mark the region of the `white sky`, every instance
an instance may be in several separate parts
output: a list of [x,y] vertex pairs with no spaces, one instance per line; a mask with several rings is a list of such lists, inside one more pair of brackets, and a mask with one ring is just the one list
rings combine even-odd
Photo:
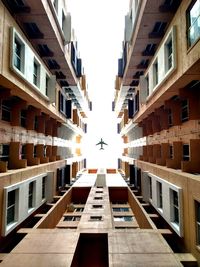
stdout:
[[[72,17],[72,26],[75,30],[75,34],[78,41],[78,49],[80,52],[87,80],[89,96],[93,104],[93,110],[90,114],[88,120],[88,132],[83,141],[83,151],[86,155],[88,168],[96,168],[100,167],[117,168],[117,159],[122,152],[122,141],[120,137],[117,133],[117,122],[116,115],[111,110],[114,97],[114,87],[115,77],[117,74],[118,60],[121,56],[122,46],[122,42],[124,38],[124,17],[128,12],[129,0],[67,0],[68,5],[68,9]],[[107,144],[104,150],[100,150],[95,144],[100,141],[101,136]]]

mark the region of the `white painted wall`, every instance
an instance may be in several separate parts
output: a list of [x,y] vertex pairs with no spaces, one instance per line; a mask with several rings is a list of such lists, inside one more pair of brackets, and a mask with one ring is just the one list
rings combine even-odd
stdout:
[[[45,202],[47,201],[51,202],[53,199],[53,173],[51,172],[47,172],[49,173],[44,173],[38,176],[32,177],[31,178],[19,183],[14,184],[4,188],[3,208],[3,212],[2,235],[5,236],[8,234],[22,222],[31,214]],[[16,197],[16,203],[15,214],[16,220],[13,224],[7,225],[6,221],[7,215],[7,210],[8,192],[12,191],[14,190],[18,190],[18,193]],[[30,182],[35,182],[34,199],[34,206],[32,209],[28,209],[28,200],[29,186]],[[46,198],[42,199],[42,178],[45,177],[46,175],[45,197]]]

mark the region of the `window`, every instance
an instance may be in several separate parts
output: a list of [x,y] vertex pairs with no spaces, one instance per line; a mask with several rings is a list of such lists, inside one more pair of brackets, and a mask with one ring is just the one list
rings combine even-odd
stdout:
[[182,100],[181,103],[181,121],[183,122],[188,121],[189,117],[189,105],[188,101],[189,103],[188,99],[184,99],[186,100]]
[[112,208],[113,212],[129,212],[129,208],[127,207],[114,207]]
[[25,110],[21,110],[21,119],[20,117],[21,121],[21,126],[25,128],[26,127],[26,123],[27,111]]
[[37,146],[35,144],[33,154],[34,154],[34,158],[37,157]]
[[34,182],[30,182],[32,183],[29,183],[29,187],[28,200],[28,208],[31,209],[34,207]]
[[102,200],[104,198],[102,197],[94,197],[95,200]]
[[1,110],[2,114],[1,115],[1,119],[5,121],[10,122],[11,118],[11,105],[12,107],[11,101],[7,100],[2,100]]
[[158,208],[162,209],[163,207],[163,202],[162,187],[162,183],[157,181],[157,189],[158,203]]
[[26,145],[24,144],[25,145],[21,145],[20,148],[20,158],[22,159],[26,159]]
[[133,221],[133,216],[114,216],[114,222],[129,222]]
[[0,161],[9,161],[9,145],[7,144],[0,144]]
[[38,116],[35,116],[34,125],[34,130],[38,130]]
[[103,208],[103,206],[101,205],[92,205],[92,208],[98,209],[99,208]]
[[99,190],[94,193],[103,193],[103,191],[101,190]]
[[183,161],[189,161],[190,159],[190,151],[189,144],[183,144]]
[[189,47],[195,43],[200,37],[200,0],[195,0],[197,1],[192,1],[192,3],[188,9],[186,13],[187,19],[187,31],[188,45]]
[[90,221],[102,221],[102,216],[90,216]]
[[58,11],[58,0],[53,0],[53,4],[56,11],[57,13]]
[[158,63],[157,58],[153,65],[153,82],[154,88],[158,83]]
[[170,38],[166,44],[165,45],[165,49],[166,65],[166,72],[171,69],[171,68],[173,64],[173,49],[172,42],[172,38],[170,35]]
[[73,211],[78,212],[83,212],[84,208],[82,207],[78,207],[80,208],[75,208],[75,210]]
[[168,123],[169,127],[172,127],[173,125],[173,119],[172,110],[170,109],[168,109]]
[[46,92],[45,93],[48,97],[49,93],[48,91],[49,89],[49,83],[50,79],[48,75],[46,75],[46,81],[45,88]]
[[174,223],[179,224],[179,203],[178,192],[173,190],[171,190],[172,204],[172,220]]
[[11,190],[13,191],[8,192],[7,199],[7,225],[8,225],[15,222],[15,218],[16,206],[16,199],[17,195],[16,190]]
[[42,199],[44,199],[46,195],[45,193],[46,189],[46,178],[48,177],[45,176],[43,177],[42,178]]
[[195,200],[196,216],[196,241],[197,245],[200,245],[200,203],[196,201]]
[[150,176],[148,176],[149,188],[149,198],[152,199],[152,180]]
[[173,145],[170,145],[169,148],[169,155],[170,159],[173,159],[173,153],[174,155],[173,150]]
[[146,79],[147,86],[146,89],[146,93],[148,97],[150,93],[149,88],[149,76],[147,74]]
[[64,219],[64,221],[80,221],[81,217],[82,216],[65,216]]
[[36,60],[34,60],[33,67],[33,82],[38,88],[39,86],[40,72],[40,66]]
[[24,70],[24,46],[20,40],[15,36],[14,43],[14,63],[13,61],[14,67],[16,67],[19,71],[23,72]]
[[65,15],[63,11],[62,12],[62,29],[64,32],[64,27],[65,19]]

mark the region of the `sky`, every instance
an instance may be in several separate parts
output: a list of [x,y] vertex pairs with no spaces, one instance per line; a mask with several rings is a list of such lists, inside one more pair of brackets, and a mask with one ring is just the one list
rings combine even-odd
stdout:
[[[122,140],[119,134],[117,134],[117,120],[116,115],[112,110],[112,102],[114,98],[115,75],[116,77],[118,69],[118,60],[121,56],[122,50],[122,42],[124,38],[124,26],[125,16],[128,12],[129,0],[67,0],[68,11],[71,13],[73,27],[78,41],[78,50],[79,50],[87,80],[89,97],[92,101],[93,109],[89,114],[88,119],[88,130],[87,134],[83,139],[82,151],[86,155],[88,168],[117,168],[117,158],[122,154]],[[95,144],[99,142],[101,137],[108,145],[104,150],[100,150]]]

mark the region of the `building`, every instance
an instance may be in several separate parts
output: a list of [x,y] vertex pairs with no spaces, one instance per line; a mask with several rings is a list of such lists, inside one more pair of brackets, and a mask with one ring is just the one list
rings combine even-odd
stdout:
[[4,257],[1,266],[73,266],[85,266],[89,267],[98,266],[169,266],[183,266],[163,237],[162,233],[169,233],[167,229],[158,230],[153,223],[139,201],[118,171],[111,169],[90,169],[82,172],[75,183],[61,196],[54,196],[54,200],[49,211],[42,210],[41,213],[35,214],[34,218],[39,218],[39,221],[34,225],[27,226],[18,230],[13,241],[18,238],[22,240],[17,244],[13,242],[12,251],[6,255],[1,255]]
[[45,203],[54,201],[54,196],[63,194],[66,184],[71,184],[81,170],[86,167],[86,160],[81,150],[81,141],[87,130],[87,116],[91,103],[89,99],[85,75],[83,69],[83,65],[78,50],[78,45],[71,27],[71,17],[64,0],[40,1],[6,1],[0,1],[0,48],[1,52],[0,61],[0,211],[0,252],[9,251],[8,247],[12,244],[16,233],[21,226],[36,223],[39,218],[33,216],[40,210],[50,208]]
[[200,117],[200,97],[199,93],[200,83],[200,0],[164,1],[136,1],[132,0],[130,4],[130,9],[125,19],[125,31],[122,56],[118,63],[118,74],[116,78],[114,109],[119,119],[118,130],[124,141],[124,152],[119,161],[119,167],[124,171],[126,179],[140,191],[142,201],[150,205],[160,219],[152,219],[158,228],[167,225],[173,234],[173,238],[165,237],[175,253],[188,253],[197,260],[200,266],[200,233],[199,229],[200,215],[200,161],[199,157],[200,137],[199,121]]

